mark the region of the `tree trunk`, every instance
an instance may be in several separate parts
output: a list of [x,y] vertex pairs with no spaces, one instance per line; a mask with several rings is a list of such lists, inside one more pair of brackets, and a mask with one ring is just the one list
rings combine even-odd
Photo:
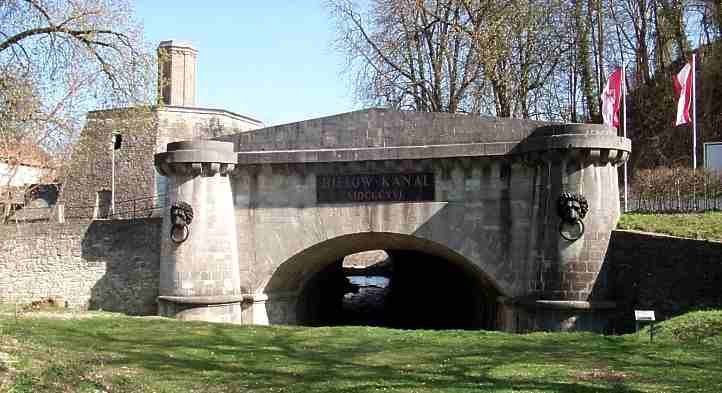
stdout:
[[574,17],[575,15],[576,39],[578,59],[580,67],[582,89],[584,95],[587,113],[589,117],[589,121],[596,123],[600,122],[600,114],[598,108],[596,95],[594,94],[595,80],[590,59],[589,42],[589,27],[587,21],[583,15],[583,7],[581,2],[577,1],[575,4]]

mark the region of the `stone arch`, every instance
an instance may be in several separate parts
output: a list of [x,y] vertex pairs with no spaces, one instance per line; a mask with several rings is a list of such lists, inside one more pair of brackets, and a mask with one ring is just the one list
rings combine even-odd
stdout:
[[[482,297],[494,305],[494,314],[496,298],[505,294],[493,276],[479,268],[481,264],[441,243],[413,235],[389,232],[358,232],[338,236],[319,242],[299,252],[280,264],[264,287],[264,292],[269,295],[269,318],[271,323],[303,323],[304,316],[297,311],[302,307],[305,291],[317,275],[336,262],[342,261],[345,256],[360,252],[374,250],[385,250],[391,254],[412,253],[429,256],[437,265],[441,261],[476,289],[469,296]],[[495,316],[485,315],[483,323],[479,322],[477,327],[495,328]],[[282,302],[281,308],[285,308],[284,317],[274,316],[273,310],[278,308]],[[429,266],[419,265],[418,269],[425,270]],[[444,296],[442,292],[437,296]],[[450,299],[453,303],[457,299]]]

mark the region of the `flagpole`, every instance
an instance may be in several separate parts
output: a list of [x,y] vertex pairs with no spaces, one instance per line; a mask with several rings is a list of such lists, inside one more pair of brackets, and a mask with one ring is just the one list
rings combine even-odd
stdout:
[[[626,62],[623,61],[622,72],[622,92],[623,114],[623,135],[625,139],[627,136],[627,126],[626,93]],[[628,210],[628,169],[627,164],[628,160],[625,160],[623,165],[624,189],[624,210],[625,214]]]
[[114,147],[115,141],[115,136],[112,132],[111,137],[111,142],[110,146],[112,155],[111,162],[111,203],[110,210],[111,218],[116,218],[114,217],[115,209],[115,145]]
[[691,68],[692,76],[692,101],[693,111],[692,115],[693,135],[692,152],[693,168],[696,172],[696,161],[696,143],[697,139],[696,122],[696,55],[694,52],[692,55],[692,70]]

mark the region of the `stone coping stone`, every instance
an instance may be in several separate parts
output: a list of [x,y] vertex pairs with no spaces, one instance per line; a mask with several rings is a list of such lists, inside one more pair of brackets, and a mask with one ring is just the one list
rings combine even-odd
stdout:
[[178,40],[173,39],[171,40],[164,40],[159,43],[159,48],[178,48],[189,49],[197,53],[197,49],[193,47],[192,43],[190,41]]
[[697,242],[698,244],[713,243],[722,243],[722,239],[718,240],[714,239],[702,239],[686,237],[678,236],[657,232],[648,232],[639,230],[627,229],[616,229],[612,232],[628,233],[633,234],[643,235],[655,238],[663,239],[664,238],[677,239],[681,239],[686,241]]
[[558,123],[554,124],[541,126],[535,129],[532,134],[533,137],[568,135],[607,136],[617,136],[617,130],[608,126],[599,124],[575,123]]
[[414,146],[371,148],[350,148],[305,150],[250,151],[237,153],[237,164],[242,165],[296,163],[333,162],[395,160],[418,160],[463,157],[493,157],[550,151],[567,150],[610,150],[628,154],[618,154],[620,161],[624,161],[631,150],[631,140],[622,137],[608,136],[562,135],[536,138],[521,142],[474,143],[447,145]]
[[611,309],[616,308],[616,302],[603,300],[595,301],[587,301],[545,300],[522,298],[510,298],[501,296],[497,300],[503,304],[518,305],[542,309],[571,310],[588,310]]
[[198,107],[194,107],[174,105],[155,105],[144,107],[140,106],[136,107],[123,107],[108,109],[102,109],[90,111],[86,114],[88,119],[108,119],[116,117],[125,117],[130,116],[137,117],[141,114],[153,114],[159,112],[171,112],[182,113],[199,114],[225,117],[252,123],[258,126],[263,126],[263,122],[259,120],[246,115],[239,114],[225,109]]
[[174,303],[185,304],[222,304],[244,302],[265,302],[270,298],[264,294],[244,294],[242,295],[230,295],[208,296],[193,296],[189,297],[185,296],[158,296],[157,299],[160,300]]
[[215,304],[238,303],[244,300],[244,295],[220,295],[218,296],[158,296],[156,299],[173,303],[188,304]]
[[473,143],[453,145],[414,146],[400,147],[360,148],[325,149],[309,150],[292,150],[237,152],[238,164],[242,165],[284,163],[340,162],[415,159],[492,156],[503,156],[511,153],[517,144],[505,142],[497,143]]
[[162,112],[175,112],[199,114],[204,114],[228,117],[253,123],[259,126],[264,126],[262,121],[249,116],[240,114],[224,109],[200,107],[194,107],[174,105],[163,105],[154,107],[155,110]]
[[530,137],[520,143],[519,148],[521,153],[545,151],[564,149],[609,149],[627,152],[631,152],[631,140],[627,138],[611,135],[568,134],[562,134],[558,135],[553,135],[538,137]]
[[616,303],[612,301],[580,301],[538,300],[533,303],[537,308],[550,309],[570,310],[574,309],[578,310],[591,309],[612,309],[616,308]]
[[237,164],[237,156],[233,149],[233,144],[228,142],[210,141],[180,141],[170,143],[166,146],[168,151],[155,154],[154,159],[156,166],[163,164],[205,163]]
[[182,141],[172,142],[167,144],[167,152],[175,151],[190,150],[215,151],[222,152],[233,152],[233,143],[220,141],[206,140],[192,140],[190,141]]

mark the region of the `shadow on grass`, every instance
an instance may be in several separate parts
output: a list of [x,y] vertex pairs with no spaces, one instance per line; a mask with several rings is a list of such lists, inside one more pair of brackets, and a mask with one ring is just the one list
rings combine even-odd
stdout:
[[[383,389],[395,391],[515,391],[558,392],[642,392],[633,386],[641,381],[580,381],[574,377],[574,372],[609,367],[619,370],[632,371],[654,366],[662,368],[660,374],[668,373],[666,367],[681,366],[672,360],[654,355],[645,358],[641,346],[628,341],[589,335],[512,336],[496,333],[474,332],[399,331],[369,328],[325,328],[309,329],[281,327],[270,328],[123,319],[37,322],[31,330],[29,338],[48,346],[62,348],[72,356],[79,356],[89,360],[101,358],[106,365],[118,368],[127,367],[140,370],[151,383],[161,383],[187,391],[188,387],[203,387],[205,392],[262,390],[344,392],[369,392]],[[693,367],[719,371],[718,359],[700,359]],[[663,376],[654,374],[640,376],[655,384]]]

